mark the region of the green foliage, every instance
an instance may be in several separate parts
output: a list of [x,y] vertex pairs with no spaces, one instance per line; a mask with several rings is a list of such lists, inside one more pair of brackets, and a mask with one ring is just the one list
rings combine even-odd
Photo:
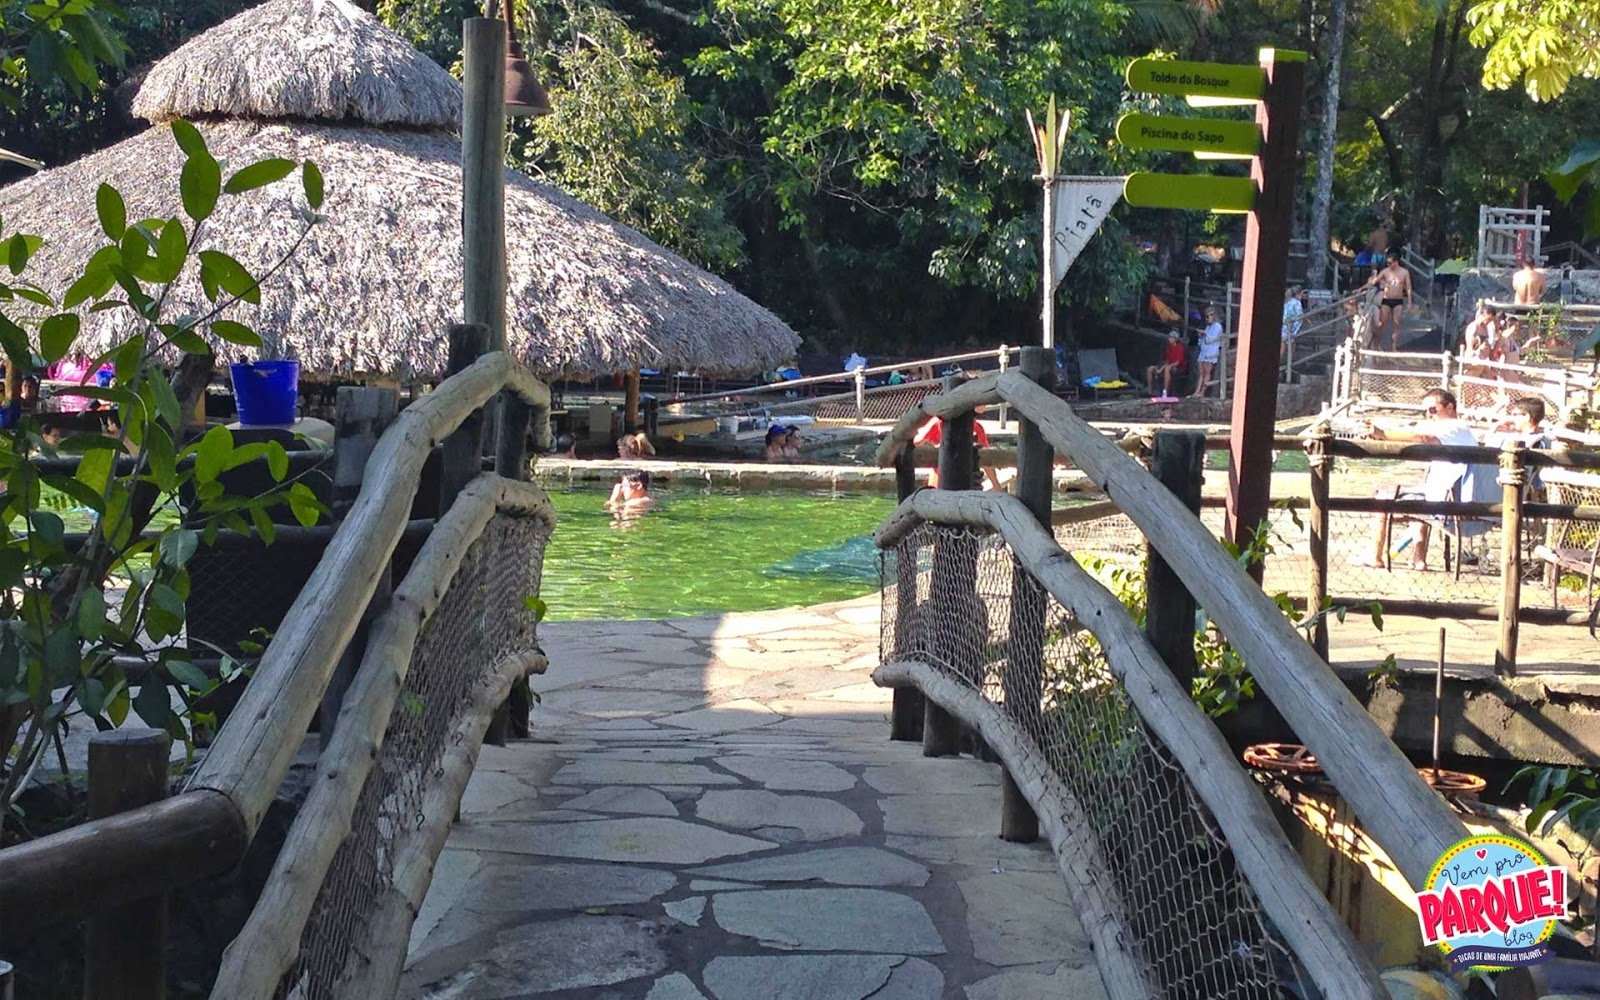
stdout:
[[[47,361],[81,353],[81,313],[111,310],[125,314],[130,334],[90,363],[114,368],[114,385],[76,390],[107,405],[117,424],[105,434],[77,434],[56,445],[43,436],[39,420],[25,411],[0,441],[0,710],[0,807],[9,807],[64,723],[79,715],[101,728],[122,724],[132,714],[184,741],[208,718],[193,710],[194,702],[241,669],[226,657],[219,679],[196,668],[183,636],[191,557],[223,529],[272,537],[266,509],[286,502],[302,524],[315,523],[323,508],[305,484],[287,480],[288,456],[277,442],[238,445],[220,425],[191,441],[182,432],[184,406],[162,369],[161,360],[210,353],[203,332],[236,344],[257,339],[246,325],[222,317],[234,303],[251,298],[266,275],[252,275],[231,258],[205,248],[207,220],[220,198],[238,197],[296,168],[285,160],[242,165],[222,189],[219,170],[197,129],[178,121],[172,131],[187,158],[180,179],[185,215],[129,223],[122,193],[107,184],[96,193],[96,225],[107,242],[90,256],[61,299],[27,281],[27,258],[40,241],[31,235],[0,232],[11,277],[0,283],[0,338],[13,364],[31,368],[35,353]],[[210,308],[199,315],[167,316],[166,289],[193,268],[212,276],[204,282]],[[260,497],[229,496],[220,478],[226,471],[255,460],[264,462],[277,485]],[[59,513],[64,501],[91,514],[87,536],[73,542]],[[79,459],[70,476],[43,462],[62,453]],[[308,204],[320,197],[320,174],[303,169]],[[136,685],[124,667],[131,661],[147,667]],[[319,220],[312,209],[298,213],[306,232]],[[174,694],[185,709],[173,710]]]
[[1560,96],[1574,77],[1600,78],[1600,6],[1592,0],[1480,0],[1467,14],[1473,44],[1485,48],[1482,82],[1487,89],[1508,89],[1521,80],[1529,97],[1535,101],[1548,101]]
[[113,24],[121,12],[116,5],[105,0],[0,0],[0,84],[0,102],[16,106],[16,89],[24,84],[47,85],[58,82],[79,98],[99,87],[104,69],[123,66],[128,47]]
[[1592,843],[1600,833],[1600,779],[1592,769],[1529,765],[1518,770],[1507,785],[1507,791],[1525,779],[1530,781],[1527,799],[1530,810],[1523,827],[1530,833],[1548,833],[1555,824],[1565,819],[1579,835]]
[[554,113],[529,120],[515,131],[511,160],[611,216],[642,231],[665,246],[712,270],[729,270],[742,261],[742,234],[727,220],[722,196],[708,181],[706,160],[692,140],[693,112],[681,79],[664,70],[659,52],[610,8],[585,0],[542,0],[536,11],[549,37],[540,71],[549,92]]

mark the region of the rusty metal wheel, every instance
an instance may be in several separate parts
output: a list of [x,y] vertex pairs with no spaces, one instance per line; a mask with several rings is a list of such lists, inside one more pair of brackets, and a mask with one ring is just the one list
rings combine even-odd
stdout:
[[1299,774],[1322,773],[1321,765],[1304,745],[1287,743],[1263,743],[1250,746],[1244,751],[1243,758],[1246,764],[1259,769],[1278,773]]
[[1487,788],[1487,780],[1471,773],[1440,769],[1436,773],[1432,767],[1417,768],[1418,772],[1431,787],[1446,795],[1475,796]]

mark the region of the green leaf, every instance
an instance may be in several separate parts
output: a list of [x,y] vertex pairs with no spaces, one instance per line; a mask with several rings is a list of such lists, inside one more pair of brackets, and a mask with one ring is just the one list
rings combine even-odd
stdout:
[[288,473],[288,459],[286,451],[281,443],[276,441],[267,441],[266,459],[270,475],[275,482],[281,482]]
[[170,383],[164,378],[154,377],[147,380],[148,391],[153,410],[168,428],[177,428],[181,420],[181,405]]
[[180,174],[180,190],[185,213],[197,223],[211,216],[217,204],[221,187],[221,173],[219,163],[203,148],[197,153],[193,153],[186,161]]
[[47,364],[54,364],[69,353],[78,335],[80,327],[80,317],[74,313],[59,313],[46,318],[41,325],[40,330],[41,355]]
[[324,199],[324,178],[321,171],[314,162],[306,161],[302,168],[302,186],[307,202],[312,209],[320,208]]
[[171,123],[171,128],[175,139],[180,148],[190,157],[202,154],[209,155],[205,141],[197,129],[190,123],[181,119],[174,119]]
[[247,347],[260,348],[263,344],[261,337],[249,327],[242,323],[229,320],[216,320],[211,323],[211,329],[214,334],[226,342]]
[[106,236],[113,241],[119,241],[126,229],[126,206],[120,193],[108,183],[102,183],[97,190],[96,199],[97,213],[101,227]]
[[156,271],[154,280],[162,284],[169,284],[178,277],[188,256],[189,246],[187,233],[180,220],[174,219],[167,222],[161,229],[155,252]]
[[74,476],[81,483],[96,494],[103,495],[108,483],[114,467],[115,451],[109,448],[98,448],[84,452]]
[[44,645],[44,660],[52,687],[63,687],[74,683],[80,675],[81,649],[77,635],[69,628],[56,628],[46,639]]
[[153,670],[146,674],[138,694],[133,701],[133,707],[141,719],[148,725],[155,728],[165,728],[171,711],[170,700],[166,683]]
[[3,349],[10,363],[21,368],[31,367],[33,363],[32,351],[30,347],[27,332],[0,312],[0,349]]
[[311,527],[317,523],[320,515],[325,509],[313,492],[305,483],[297,482],[291,486],[288,499],[293,515],[302,526]]
[[230,177],[224,187],[224,191],[229,194],[238,194],[262,187],[287,177],[294,170],[295,162],[282,158],[268,158],[249,165],[239,170]]
[[213,426],[202,438],[196,451],[195,474],[199,482],[213,482],[227,466],[227,462],[234,449],[232,434],[225,426]]
[[207,342],[189,327],[175,326],[164,331],[169,342],[187,355],[209,355],[213,353]]
[[90,588],[85,590],[79,600],[77,611],[78,631],[82,638],[92,642],[99,639],[103,631],[106,615],[106,605],[103,591],[98,588]]
[[1547,174],[1546,179],[1557,196],[1565,203],[1570,202],[1584,182],[1594,177],[1600,166],[1600,139],[1587,139],[1576,144],[1565,161]]
[[29,237],[23,234],[14,234],[6,245],[6,263],[13,275],[20,275],[25,268],[33,251],[39,245],[30,241]]
[[263,508],[257,506],[250,509],[251,520],[257,534],[266,546],[275,543],[277,528]]
[[106,705],[106,716],[113,726],[120,727],[126,719],[130,708],[129,690],[126,684],[119,686]]
[[184,660],[170,660],[165,665],[167,670],[175,680],[194,691],[203,692],[214,686],[212,679],[190,661]]
[[197,550],[199,542],[198,532],[186,529],[181,529],[167,532],[160,539],[159,546],[161,561],[176,568],[184,567]]
[[255,280],[244,266],[228,254],[219,251],[208,250],[199,252],[203,279],[207,271],[216,285],[224,291],[254,304],[259,304],[260,292]]
[[534,613],[536,621],[543,621],[548,612],[548,604],[536,594],[529,594],[524,599],[524,609]]
[[22,550],[14,546],[6,546],[0,549],[0,587],[10,588],[18,586],[22,581],[27,562],[25,554]]
[[162,427],[151,427],[145,441],[145,453],[151,476],[159,489],[165,492],[171,492],[177,488],[175,449],[171,438]]
[[90,299],[98,299],[113,287],[115,279],[109,268],[100,268],[87,271],[70,285],[62,301],[62,307],[71,309]]

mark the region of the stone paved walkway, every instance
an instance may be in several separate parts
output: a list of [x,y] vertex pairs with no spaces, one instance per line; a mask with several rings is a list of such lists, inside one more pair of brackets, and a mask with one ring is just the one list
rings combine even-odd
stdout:
[[1013,846],[998,840],[998,768],[969,759],[923,760],[919,746],[887,740],[888,694],[869,682],[876,659],[877,597],[825,608],[661,622],[553,624],[540,629],[551,668],[535,685],[544,699],[535,714],[535,739],[484,751],[414,930],[401,997],[472,1000],[529,996],[629,1000],[920,1000],[943,997],[967,1000],[1099,999],[1105,995],[1086,940],[1046,845]]

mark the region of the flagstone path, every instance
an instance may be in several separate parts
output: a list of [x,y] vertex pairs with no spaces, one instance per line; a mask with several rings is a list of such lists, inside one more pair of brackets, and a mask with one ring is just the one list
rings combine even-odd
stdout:
[[633,1000],[914,1000],[945,997],[973,1000],[1100,999],[1105,995],[1086,940],[1046,845],[1011,845],[998,839],[998,768],[972,759],[923,759],[918,745],[888,741],[888,694],[869,682],[877,657],[877,597],[822,608],[658,622],[556,623],[540,627],[551,668],[534,684],[543,699],[534,716],[534,739],[484,750],[414,929],[400,997],[440,1000],[540,997]]

